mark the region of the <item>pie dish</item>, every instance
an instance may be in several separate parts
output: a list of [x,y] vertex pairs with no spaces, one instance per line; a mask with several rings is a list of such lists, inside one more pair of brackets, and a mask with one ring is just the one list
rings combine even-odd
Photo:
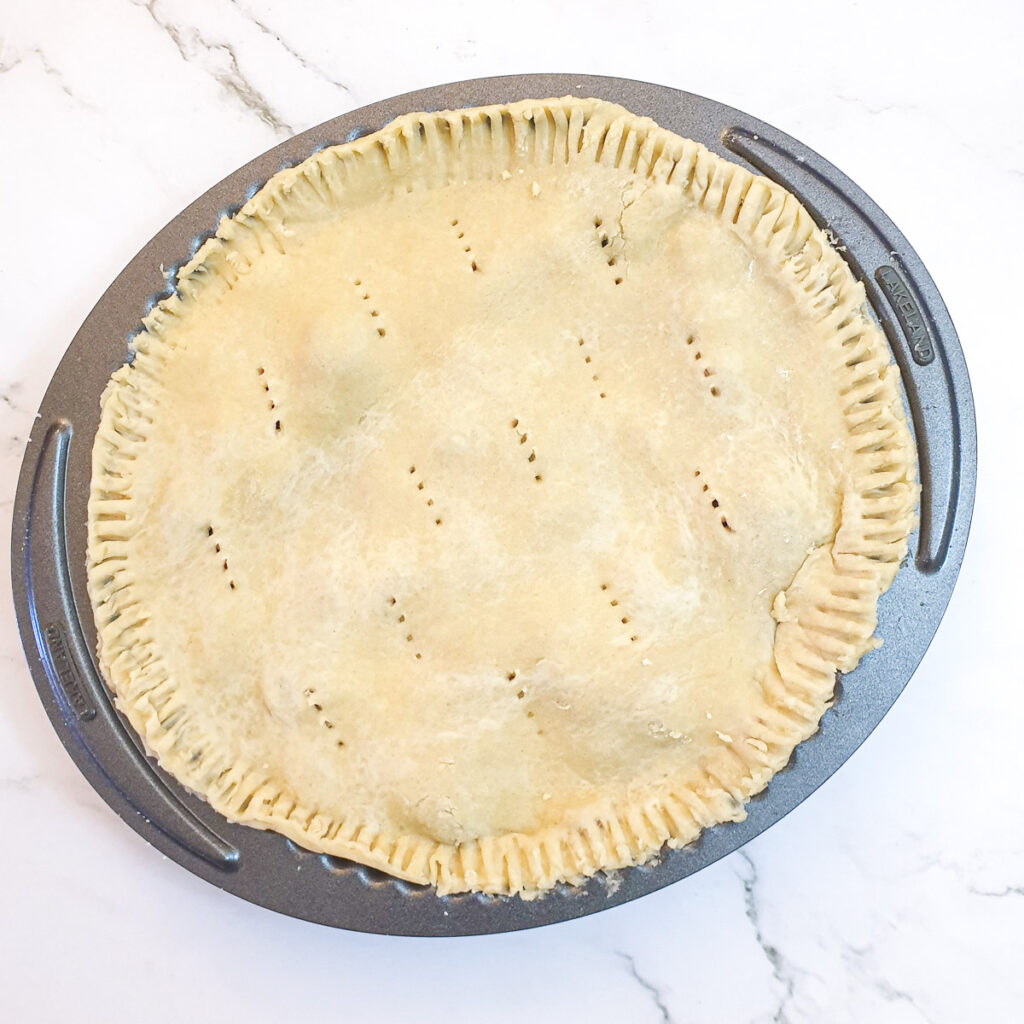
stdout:
[[179,272],[178,293],[155,307],[104,394],[90,496],[88,570],[102,670],[126,716],[164,767],[230,819],[281,832],[307,848],[359,861],[444,892],[533,893],[650,858],[719,821],[734,820],[816,726],[833,695],[836,670],[849,671],[872,645],[876,602],[903,560],[916,506],[915,457],[884,337],[865,312],[863,288],[796,200],[779,187],[618,107],[598,100],[559,99],[409,116],[274,176]]

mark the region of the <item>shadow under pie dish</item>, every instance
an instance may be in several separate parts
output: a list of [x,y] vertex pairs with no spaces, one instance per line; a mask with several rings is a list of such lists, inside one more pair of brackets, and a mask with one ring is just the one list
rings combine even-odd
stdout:
[[832,696],[836,670],[849,671],[872,644],[876,603],[904,556],[917,496],[914,455],[884,337],[864,311],[864,290],[797,201],[780,187],[605,101],[561,99],[402,117],[374,135],[322,151],[270,180],[181,270],[177,294],[156,306],[106,391],[94,452],[88,571],[103,671],[127,717],[166,770],[232,820],[281,832],[307,848],[352,859],[440,890],[532,893],[649,858],[719,821],[733,820],[817,725]]

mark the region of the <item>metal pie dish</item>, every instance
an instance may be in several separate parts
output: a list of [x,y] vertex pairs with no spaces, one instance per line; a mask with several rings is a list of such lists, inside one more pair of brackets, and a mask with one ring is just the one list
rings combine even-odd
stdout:
[[[495,933],[566,921],[628,902],[692,874],[743,845],[789,812],[837,770],[881,720],[911,677],[942,619],[962,561],[973,505],[976,477],[976,426],[969,380],[960,344],[942,299],[918,256],[888,217],[850,180],[820,156],[778,130],[733,108],[676,89],[630,80],[589,76],[526,75],[459,82],[398,96],[334,118],[277,146],[225,178],[178,215],[145,246],[104,293],[74,338],[45,393],[22,464],[13,516],[12,579],[21,638],[41,700],[60,739],[89,783],[132,828],[168,857],[220,888],[278,912],[332,926],[373,933],[432,936]],[[877,633],[884,644],[837,682],[836,699],[816,734],[797,747],[789,763],[748,806],[745,821],[715,825],[682,850],[666,850],[650,863],[556,888],[536,900],[471,893],[445,896],[348,861],[303,850],[279,834],[230,823],[146,757],[139,738],[115,708],[95,662],[96,637],[85,573],[92,444],[100,413],[100,396],[112,372],[129,358],[129,342],[149,308],[172,292],[174,276],[226,214],[233,213],[278,170],[298,163],[317,150],[374,132],[400,114],[566,95],[610,100],[781,184],[801,201],[818,225],[827,230],[860,280],[901,371],[905,409],[917,446],[922,490],[919,527],[910,538],[910,551],[891,588],[879,600]]]

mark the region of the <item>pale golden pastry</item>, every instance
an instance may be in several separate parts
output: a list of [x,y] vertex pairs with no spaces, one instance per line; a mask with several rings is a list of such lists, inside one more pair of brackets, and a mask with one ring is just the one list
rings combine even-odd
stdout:
[[744,805],[816,729],[836,679],[873,646],[877,600],[904,558],[917,500],[915,456],[886,342],[867,312],[863,288],[796,200],[781,188],[609,102],[568,98],[402,117],[374,135],[320,152],[273,177],[180,271],[177,294],[154,308],[104,394],[89,509],[88,572],[103,671],[122,709],[164,768],[231,820],[278,831],[307,848],[352,859],[439,890],[534,894],[689,843],[707,825],[744,817]]

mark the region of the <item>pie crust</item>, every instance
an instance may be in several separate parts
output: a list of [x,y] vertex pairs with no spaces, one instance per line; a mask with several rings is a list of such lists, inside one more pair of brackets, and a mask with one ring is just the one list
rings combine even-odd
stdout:
[[744,818],[744,806],[817,728],[837,679],[875,645],[876,605],[905,556],[918,496],[915,456],[885,338],[867,312],[864,289],[797,200],[777,185],[606,101],[566,98],[401,117],[371,136],[321,151],[270,179],[180,270],[176,293],[153,308],[103,395],[89,506],[88,577],[101,667],[119,706],[164,768],[231,820],[280,832],[305,848],[357,861],[445,893],[469,890],[530,895],[679,848],[713,823]]

